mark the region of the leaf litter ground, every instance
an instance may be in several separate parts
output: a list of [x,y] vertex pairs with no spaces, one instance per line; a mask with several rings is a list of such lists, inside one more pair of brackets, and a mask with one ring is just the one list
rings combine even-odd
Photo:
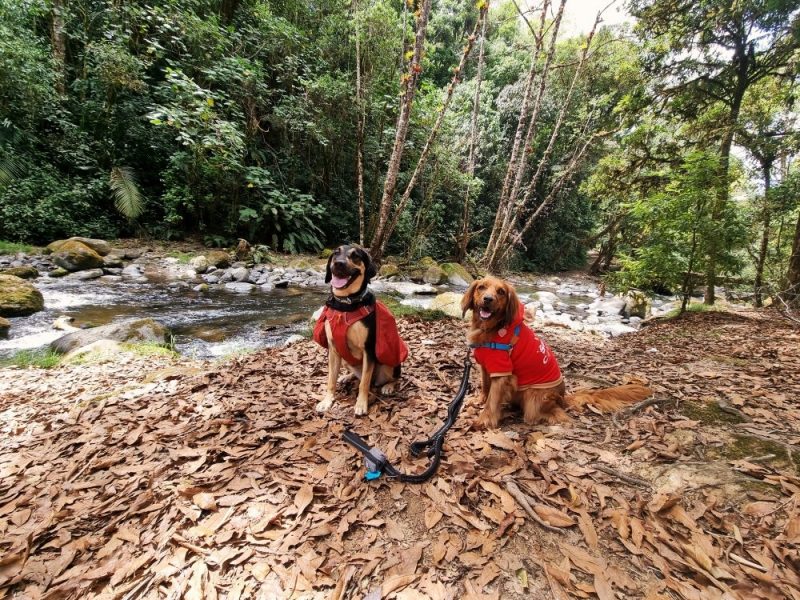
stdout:
[[328,368],[323,352],[310,341],[242,357],[225,364],[126,355],[112,363],[0,372],[0,598],[397,598],[403,600],[457,598],[800,598],[800,485],[795,461],[800,460],[800,332],[774,313],[695,313],[609,341],[556,328],[543,332],[559,356],[571,388],[644,380],[656,390],[656,402],[614,415],[576,413],[569,425],[528,427],[512,413],[497,431],[475,432],[468,428],[479,409],[471,395],[447,440],[442,468],[428,484],[363,483],[361,459],[340,437],[349,426],[385,450],[394,463],[412,471],[425,466],[406,458],[408,444],[439,427],[461,376],[465,325],[453,320],[430,322],[405,319],[399,324],[412,352],[397,396],[373,400],[368,417],[353,417],[354,387],[341,385],[335,406],[326,417],[313,412]]

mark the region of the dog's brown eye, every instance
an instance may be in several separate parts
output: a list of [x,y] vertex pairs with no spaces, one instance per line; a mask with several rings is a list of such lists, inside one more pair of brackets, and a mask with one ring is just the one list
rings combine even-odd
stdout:
[[477,289],[481,291],[487,288],[486,287],[486,286],[482,284],[480,285],[479,285]]
[[506,295],[506,291],[504,289],[500,288],[497,293],[498,293],[499,296],[504,296]]

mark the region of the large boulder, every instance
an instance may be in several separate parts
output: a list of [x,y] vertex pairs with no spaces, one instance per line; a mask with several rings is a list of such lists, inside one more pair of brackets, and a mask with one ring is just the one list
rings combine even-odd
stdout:
[[65,244],[69,242],[78,242],[90,248],[100,256],[105,256],[111,252],[111,246],[108,242],[104,240],[81,237],[72,237],[66,240],[57,240],[47,245],[44,251],[46,253],[55,253],[62,249]]
[[429,307],[429,310],[440,311],[452,317],[458,318],[462,318],[461,300],[463,295],[455,292],[445,292],[434,297]]
[[76,271],[99,268],[103,266],[103,259],[98,253],[88,246],[79,241],[73,240],[68,240],[57,249],[53,254],[53,260],[59,266],[69,271]]
[[15,276],[24,279],[36,279],[39,275],[38,271],[34,266],[26,265],[28,266],[11,267],[0,269],[0,274]]
[[0,317],[0,339],[8,337],[9,330],[11,324],[6,318]]
[[643,319],[647,317],[651,309],[651,304],[646,294],[639,290],[633,289],[626,292],[623,297],[625,304],[623,310],[623,314],[628,317],[638,317]]
[[231,264],[231,257],[228,252],[220,250],[213,250],[206,253],[206,257],[209,265],[219,268],[228,268]]
[[443,283],[447,281],[447,277],[442,268],[437,265],[432,265],[427,268],[423,276],[423,282],[434,285],[438,285]]
[[459,287],[468,287],[474,280],[471,274],[467,271],[465,267],[458,263],[451,262],[447,263],[443,263],[440,265],[446,276],[449,284]]
[[4,275],[0,274],[0,316],[5,317],[24,316],[32,314],[41,310],[44,308],[44,302],[42,294],[30,283],[18,277],[11,275]]
[[201,274],[206,272],[209,267],[209,262],[207,257],[203,255],[199,255],[192,258],[189,262],[189,264],[196,272]]
[[119,342],[153,343],[167,345],[169,332],[165,326],[153,320],[154,319],[135,319],[72,332],[57,339],[50,344],[51,350],[64,354],[93,343],[99,340],[113,340]]
[[386,263],[382,264],[378,272],[378,276],[382,278],[387,278],[397,276],[400,272],[399,268],[395,263]]

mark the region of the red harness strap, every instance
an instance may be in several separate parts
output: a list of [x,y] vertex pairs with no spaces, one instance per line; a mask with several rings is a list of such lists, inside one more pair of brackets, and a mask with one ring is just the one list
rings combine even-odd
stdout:
[[346,312],[336,310],[326,306],[319,318],[314,329],[314,340],[323,347],[328,348],[328,341],[325,326],[325,321],[330,322],[334,345],[338,354],[351,365],[356,366],[361,364],[361,359],[355,358],[349,349],[347,342],[347,332],[350,326],[373,313],[375,309],[374,305],[362,306],[355,310]]

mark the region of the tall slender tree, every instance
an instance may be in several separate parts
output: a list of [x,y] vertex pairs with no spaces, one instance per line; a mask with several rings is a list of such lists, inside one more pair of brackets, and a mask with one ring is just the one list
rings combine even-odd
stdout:
[[[711,209],[711,219],[718,220],[725,214],[730,200],[730,156],[745,94],[750,86],[767,76],[784,76],[799,45],[800,11],[796,0],[740,0],[733,2],[726,0],[629,0],[629,9],[637,21],[636,29],[644,43],[647,67],[654,76],[661,97],[666,105],[690,119],[714,105],[724,106],[724,113],[715,133],[720,158],[718,184]],[[719,255],[728,242],[717,235],[709,247],[710,256],[706,268],[706,304],[714,304]]]

